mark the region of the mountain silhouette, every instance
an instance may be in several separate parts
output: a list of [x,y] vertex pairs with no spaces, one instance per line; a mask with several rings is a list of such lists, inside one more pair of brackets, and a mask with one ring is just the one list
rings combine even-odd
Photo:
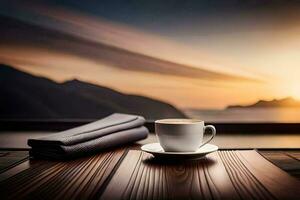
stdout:
[[108,88],[95,85],[77,80],[68,81],[63,83],[57,83],[46,78],[34,76],[30,74],[20,71],[8,65],[0,64],[0,118],[11,119],[95,119],[103,117],[116,112],[135,114],[141,115],[148,119],[152,119],[174,117],[186,117],[182,112],[171,105],[161,101],[142,96],[134,95],[128,95]]
[[244,106],[240,105],[231,105],[227,107],[227,109],[236,108],[270,108],[287,107],[299,107],[300,109],[300,101],[298,101],[290,97],[286,97],[288,98],[278,99],[274,99],[270,101],[262,100],[260,100],[253,104]]

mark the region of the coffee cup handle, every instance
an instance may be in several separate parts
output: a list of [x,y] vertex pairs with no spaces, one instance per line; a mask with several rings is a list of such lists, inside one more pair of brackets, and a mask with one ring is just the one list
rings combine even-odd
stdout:
[[206,142],[202,143],[200,147],[208,143],[215,137],[216,133],[216,128],[212,125],[208,125],[204,127],[204,135],[206,132],[206,130],[210,129],[211,130],[211,134],[213,134],[206,140],[208,141],[204,141]]

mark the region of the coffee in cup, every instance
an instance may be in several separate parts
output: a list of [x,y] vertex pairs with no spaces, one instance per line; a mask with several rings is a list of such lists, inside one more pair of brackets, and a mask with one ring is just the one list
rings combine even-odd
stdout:
[[[158,138],[160,144],[165,151],[170,152],[191,152],[195,151],[200,147],[206,144],[212,140],[216,134],[216,130],[214,126],[210,125],[204,125],[204,121],[195,119],[163,119],[155,121],[155,131]],[[207,140],[203,142],[203,137],[207,130],[211,130],[211,136]]]

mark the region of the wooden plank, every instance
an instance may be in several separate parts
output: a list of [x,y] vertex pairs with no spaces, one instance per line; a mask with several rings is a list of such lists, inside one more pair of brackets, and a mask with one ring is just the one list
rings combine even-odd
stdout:
[[300,163],[300,150],[298,151],[285,151],[286,154],[295,159],[299,161]]
[[29,156],[28,151],[0,151],[0,173],[2,173],[7,170],[18,164],[27,160]]
[[300,170],[300,161],[288,154],[289,151],[259,151],[260,155],[261,154],[267,159],[273,163],[277,166],[286,171],[295,170]]
[[117,150],[88,157],[65,162],[34,160],[30,162],[30,167],[15,175],[5,180],[0,183],[0,194],[6,194],[2,197],[5,199],[69,199],[79,198],[80,199],[94,198],[98,196],[102,186],[105,184],[110,175],[117,166],[125,151],[126,150]]
[[163,163],[163,164],[151,162],[151,155],[137,151],[131,151],[127,156],[120,168],[106,190],[101,199],[173,199],[175,196],[179,198],[185,198],[188,191],[189,196],[197,198],[212,197],[206,185],[200,186],[203,179],[203,173],[199,173],[195,170],[196,166],[192,167],[190,166],[194,164],[183,164],[175,165]]
[[[298,180],[294,179],[267,161],[254,151],[221,151],[210,154],[205,158],[197,161],[178,163],[168,163],[156,160],[149,154],[133,150],[129,152],[105,190],[100,199],[275,199],[279,197],[292,199],[298,197],[299,193],[296,189],[300,187]],[[256,165],[261,167],[266,166],[268,174],[261,173],[261,171],[252,165]],[[283,180],[287,183],[281,184]]]
[[272,194],[269,193],[260,183],[257,179],[257,178],[253,176],[241,161],[236,155],[236,151],[221,151],[220,150],[219,155],[233,184],[235,189],[241,198],[242,199],[272,199]]
[[0,174],[0,182],[1,182],[21,172],[22,171],[26,170],[26,169],[30,168],[30,162],[31,161],[27,160],[23,162],[18,164],[15,166],[11,168]]
[[284,170],[290,174],[291,175],[299,179],[300,179],[300,160],[298,159],[299,153],[300,151],[260,151],[258,152],[271,162],[280,168]]
[[244,165],[245,169],[249,171],[252,175],[254,177],[258,180],[263,188],[271,193],[274,198],[281,199],[299,199],[300,195],[300,190],[299,192],[300,185],[300,181],[295,178],[291,176],[287,173],[266,160],[264,157],[260,156],[257,152],[253,151],[239,151],[233,155],[237,159]]

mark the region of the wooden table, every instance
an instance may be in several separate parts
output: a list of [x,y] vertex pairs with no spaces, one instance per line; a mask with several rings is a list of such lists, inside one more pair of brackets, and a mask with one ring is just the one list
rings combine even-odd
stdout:
[[211,154],[200,160],[185,162],[166,162],[154,160],[149,154],[139,151],[139,144],[136,144],[101,153],[91,156],[65,162],[38,160],[30,160],[27,151],[0,151],[0,189],[1,199],[87,199],[206,199],[299,199],[300,179],[300,150],[228,150],[224,149]]

